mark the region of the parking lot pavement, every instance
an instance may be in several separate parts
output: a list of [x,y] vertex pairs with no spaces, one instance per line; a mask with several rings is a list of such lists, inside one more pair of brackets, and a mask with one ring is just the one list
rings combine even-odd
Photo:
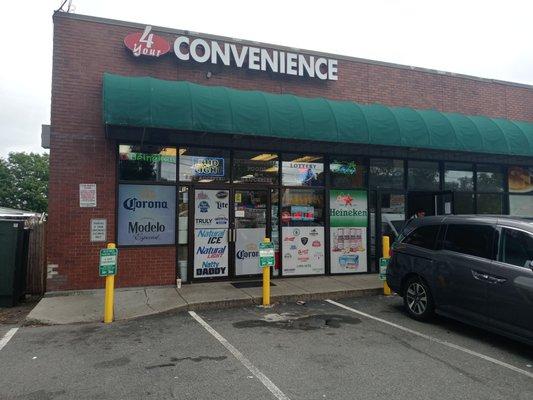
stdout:
[[[258,307],[200,312],[192,316],[187,313],[162,315],[106,326],[99,324],[53,327],[22,327],[0,353],[0,398],[59,399],[109,399],[113,398],[144,399],[383,399],[533,399],[533,377],[528,375],[533,356],[531,348],[461,324],[438,318],[430,324],[413,321],[402,312],[400,298],[374,297],[339,301],[344,305],[426,336],[416,335],[323,301],[303,305],[287,304],[264,309]],[[451,344],[456,347],[446,346],[432,338]],[[479,356],[501,361],[501,365]]]

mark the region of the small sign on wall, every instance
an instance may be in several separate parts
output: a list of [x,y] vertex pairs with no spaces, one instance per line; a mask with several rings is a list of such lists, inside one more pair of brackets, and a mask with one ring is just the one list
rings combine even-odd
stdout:
[[97,207],[97,193],[96,184],[79,184],[80,207]]
[[91,219],[91,223],[90,232],[91,242],[105,242],[107,237],[107,219]]

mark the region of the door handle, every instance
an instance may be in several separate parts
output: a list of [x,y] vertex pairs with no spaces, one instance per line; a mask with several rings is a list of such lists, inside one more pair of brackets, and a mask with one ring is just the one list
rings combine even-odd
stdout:
[[489,279],[489,275],[487,274],[481,273],[477,271],[471,269],[472,275],[474,278],[474,279],[482,281],[486,281]]
[[488,276],[488,281],[493,284],[502,284],[506,282],[507,280],[507,279],[495,277],[496,276]]

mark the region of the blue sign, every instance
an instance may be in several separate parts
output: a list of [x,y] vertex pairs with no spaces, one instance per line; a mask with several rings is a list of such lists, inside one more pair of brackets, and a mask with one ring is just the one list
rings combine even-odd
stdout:
[[225,177],[224,158],[214,157],[193,157],[193,170],[195,176],[212,177]]
[[119,188],[118,211],[118,245],[167,245],[175,243],[175,228],[176,194],[175,187],[171,186],[145,185],[137,185],[121,184]]

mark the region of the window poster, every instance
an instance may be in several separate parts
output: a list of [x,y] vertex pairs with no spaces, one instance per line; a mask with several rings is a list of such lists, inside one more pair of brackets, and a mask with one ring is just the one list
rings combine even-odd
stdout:
[[367,192],[364,190],[330,190],[330,241],[331,273],[342,273],[363,272],[367,272],[367,229],[368,221]]
[[533,167],[509,167],[508,172],[508,176],[509,192],[514,193],[533,193]]
[[325,273],[324,247],[324,227],[320,226],[301,226],[297,227],[282,227],[282,247],[283,253],[282,268],[284,276],[323,274]]
[[225,190],[195,190],[194,231],[194,277],[221,277],[228,276],[228,238],[229,216],[229,191]]
[[137,185],[121,184],[119,188],[118,215],[118,245],[169,245],[175,243],[175,227],[176,195],[175,186]]
[[235,269],[236,275],[243,275],[260,274],[262,270],[259,265],[259,250],[258,246],[265,236],[265,228],[238,228],[236,231],[235,254]]

